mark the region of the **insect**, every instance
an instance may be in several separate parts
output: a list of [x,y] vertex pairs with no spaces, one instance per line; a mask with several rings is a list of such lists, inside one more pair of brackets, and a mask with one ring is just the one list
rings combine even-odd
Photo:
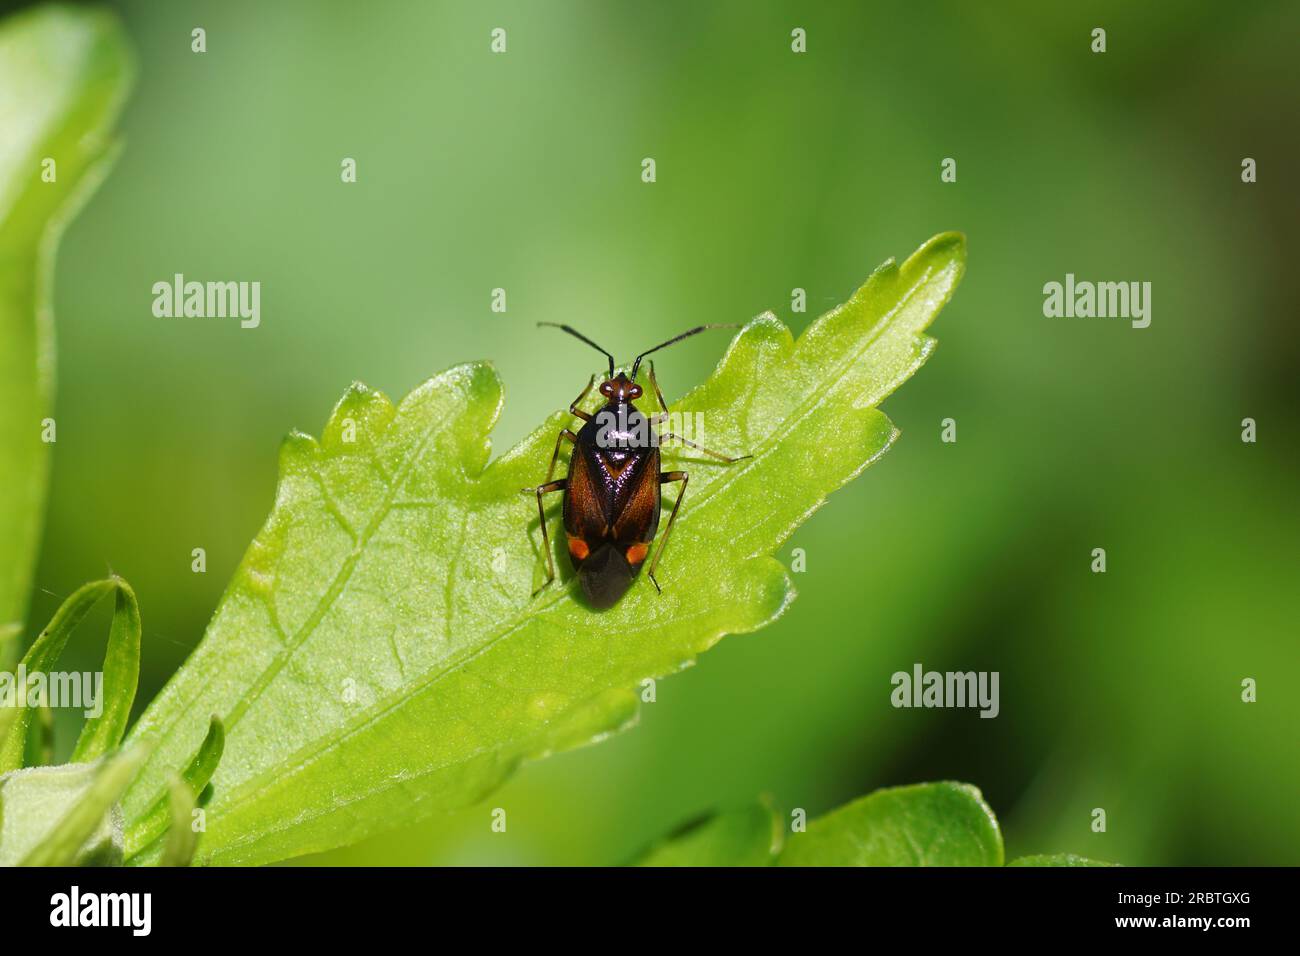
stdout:
[[[704,448],[670,432],[658,433],[655,429],[667,419],[666,404],[656,379],[653,362],[649,362],[649,381],[662,411],[647,418],[632,404],[644,394],[636,379],[643,359],[652,353],[710,328],[735,328],[731,325],[702,325],[682,333],[636,356],[629,374],[616,370],[613,355],[570,326],[554,323],[538,323],[563,330],[607,356],[608,375],[598,388],[606,403],[593,415],[579,408],[596,382],[595,374],[567,410],[584,422],[576,434],[567,427],[558,434],[545,481],[535,488],[522,490],[536,495],[548,575],[541,591],[555,579],[555,572],[542,497],[551,492],[564,492],[562,513],[568,553],[588,602],[597,609],[611,608],[629,589],[648,556],[659,526],[663,484],[681,482],[661,541],[647,571],[657,591],[661,590],[654,573],[665,548],[689,481],[687,471],[661,471],[660,441],[671,438],[696,451],[729,464],[752,456],[732,457]],[[562,443],[572,443],[568,477],[553,481]]]

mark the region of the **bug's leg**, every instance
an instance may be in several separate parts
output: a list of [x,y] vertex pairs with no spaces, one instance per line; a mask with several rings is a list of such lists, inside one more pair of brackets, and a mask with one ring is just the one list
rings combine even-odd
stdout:
[[648,570],[648,576],[656,588],[657,592],[661,593],[661,589],[655,577],[654,572],[668,542],[669,537],[688,484],[688,473],[684,471],[663,472],[660,476],[660,484],[680,481],[682,485],[673,507],[662,539]]
[[668,407],[656,378],[655,369],[653,359],[648,363],[649,367],[649,380],[655,394],[660,410],[657,414],[650,416],[651,425],[657,425],[668,419]]
[[[664,432],[659,436],[661,444],[664,438],[674,439],[688,447],[728,463],[751,458],[752,454],[732,457],[710,450],[670,432]],[[669,418],[667,405],[655,375],[654,361],[649,361],[649,379],[655,393],[661,412],[650,417],[652,425],[658,425]]]
[[727,463],[732,463],[754,457],[750,454],[733,457],[708,449],[670,432],[664,432],[659,435],[661,446],[665,439],[674,439],[687,447],[705,454]]
[[546,476],[546,483],[550,483],[556,466],[562,441],[566,439],[571,443],[576,443],[577,437],[573,432],[567,429],[563,429],[558,435],[553,453]]
[[551,584],[555,577],[555,572],[543,504],[542,496],[547,493],[564,490],[567,486],[567,479],[554,480],[539,486],[535,490],[538,508],[540,525],[543,538],[543,549],[547,564],[547,580],[534,592],[534,596]]
[[[564,429],[558,434],[552,457],[547,472],[545,481],[548,483],[552,480],[559,453],[561,442],[566,439],[572,443],[576,443],[577,436],[568,429]],[[530,495],[534,493],[535,489],[531,487],[521,489],[521,493]]]
[[570,404],[569,413],[585,421],[592,421],[592,416],[578,407],[590,391],[594,384],[596,377],[593,373],[586,386],[575,400]]

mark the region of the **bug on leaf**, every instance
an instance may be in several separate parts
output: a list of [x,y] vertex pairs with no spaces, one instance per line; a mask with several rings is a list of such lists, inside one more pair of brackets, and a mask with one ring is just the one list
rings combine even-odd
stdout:
[[[664,533],[647,572],[657,591],[661,590],[654,573],[665,548],[686,491],[687,471],[661,471],[660,441],[670,440],[729,464],[752,456],[732,457],[707,449],[670,432],[659,433],[656,428],[668,419],[667,406],[656,380],[653,361],[649,363],[649,385],[653,388],[661,411],[647,418],[632,404],[644,394],[636,379],[643,359],[652,353],[710,328],[735,328],[730,325],[702,325],[682,333],[636,356],[629,373],[617,372],[612,354],[566,324],[538,323],[560,329],[598,350],[608,358],[608,375],[598,388],[606,403],[593,414],[579,408],[597,381],[594,374],[578,397],[569,405],[569,412],[584,422],[576,434],[567,427],[559,433],[544,483],[523,491],[536,495],[547,568],[545,587],[556,578],[542,496],[552,492],[564,492],[562,514],[569,556],[587,601],[598,610],[612,607],[630,587],[650,553],[660,522],[662,484],[681,482]],[[567,478],[553,480],[561,446],[566,441],[573,445]]]

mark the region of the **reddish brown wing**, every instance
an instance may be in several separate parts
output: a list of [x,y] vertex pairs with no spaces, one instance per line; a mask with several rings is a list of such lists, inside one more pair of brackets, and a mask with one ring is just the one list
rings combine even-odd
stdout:
[[564,527],[568,535],[579,538],[593,546],[605,537],[608,529],[601,498],[602,487],[598,475],[593,474],[593,469],[598,468],[587,455],[583,454],[578,450],[572,456],[563,508]]

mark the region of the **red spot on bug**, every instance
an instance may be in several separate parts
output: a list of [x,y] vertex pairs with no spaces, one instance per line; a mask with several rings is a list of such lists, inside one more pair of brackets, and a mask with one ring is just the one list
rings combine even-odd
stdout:
[[644,543],[639,542],[628,547],[625,553],[626,558],[629,564],[636,565],[644,562],[648,552],[648,545]]
[[579,538],[567,535],[569,552],[573,560],[580,562],[586,559],[589,553],[589,548],[585,541]]

